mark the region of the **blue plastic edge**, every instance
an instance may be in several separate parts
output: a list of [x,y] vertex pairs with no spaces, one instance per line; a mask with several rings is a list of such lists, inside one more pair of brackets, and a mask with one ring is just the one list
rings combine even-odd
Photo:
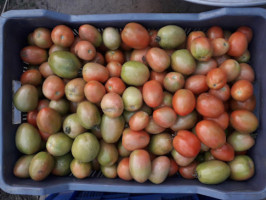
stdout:
[[[67,22],[80,22],[80,23],[88,21],[93,22],[97,22],[102,20],[109,21],[138,21],[140,22],[145,20],[156,21],[172,20],[175,19],[185,21],[199,21],[211,18],[225,16],[225,15],[236,16],[240,16],[244,14],[246,16],[260,16],[266,19],[266,10],[261,8],[223,8],[215,10],[209,11],[197,14],[170,14],[160,13],[156,14],[150,13],[111,14],[81,15],[68,15],[46,10],[20,10],[10,11],[3,13],[0,19],[0,43],[3,43],[3,30],[5,23],[8,19],[14,18],[45,17],[59,20]],[[41,195],[54,193],[69,190],[99,191],[114,192],[147,193],[160,193],[164,192],[171,193],[196,193],[213,197],[225,199],[262,199],[266,197],[266,188],[260,191],[254,192],[242,192],[240,197],[238,192],[229,192],[225,193],[215,189],[211,189],[206,186],[194,186],[186,185],[182,186],[166,185],[167,186],[160,185],[144,186],[140,184],[131,187],[120,185],[121,186],[113,185],[98,184],[88,183],[84,184],[78,183],[74,183],[58,184],[41,188],[31,187],[17,187],[14,185],[8,185],[4,179],[2,173],[0,173],[0,186],[5,192],[20,194]],[[0,88],[3,88],[3,62],[0,62]],[[3,118],[4,113],[2,113],[3,109],[2,98],[4,98],[2,94],[2,90],[0,90],[0,112]],[[0,45],[0,60],[4,60],[3,53],[3,45]],[[3,151],[0,147],[0,162],[4,164],[3,157]],[[2,120],[0,120],[0,130],[2,135],[3,131]],[[0,145],[3,146],[3,141],[1,136],[0,139]],[[2,167],[0,164],[0,171],[2,171]]]
[[266,2],[265,0],[259,1],[257,1],[253,2],[255,1],[248,2],[246,1],[232,2],[231,3],[227,2],[220,1],[218,0],[215,2],[215,0],[211,1],[203,0],[184,0],[191,3],[193,3],[205,5],[220,7],[238,7],[251,6],[255,6],[262,5],[266,4]]

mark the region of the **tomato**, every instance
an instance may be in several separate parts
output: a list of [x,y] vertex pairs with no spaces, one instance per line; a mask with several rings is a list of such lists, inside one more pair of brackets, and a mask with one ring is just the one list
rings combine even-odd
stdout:
[[38,110],[32,110],[34,111],[29,111],[27,114],[27,122],[32,125],[36,127],[37,127],[37,124],[36,120],[38,112]]
[[200,94],[201,93],[205,92],[209,90],[209,88],[206,82],[206,76],[204,75],[194,75],[190,76],[190,77],[186,79],[185,85],[185,89],[187,89],[191,91],[196,95]]
[[132,48],[127,45],[123,42],[121,42],[120,46],[122,50],[127,51],[125,52],[129,52]]
[[227,59],[229,60],[226,60],[221,64],[219,68],[223,70],[226,74],[227,78],[227,82],[231,82],[233,81],[239,76],[240,72],[240,66],[238,62],[236,60],[232,59]]
[[221,100],[225,102],[225,101],[229,100],[230,96],[231,96],[230,89],[229,85],[227,84],[226,83],[223,87],[217,90],[215,89],[211,89],[210,88],[209,93],[215,96]]
[[190,90],[184,89],[179,89],[174,95],[172,101],[173,107],[175,111],[178,115],[184,116],[189,114],[190,113],[194,110],[196,104],[196,100],[194,95]]
[[86,82],[81,78],[75,78],[68,82],[65,87],[65,92],[66,98],[70,101],[76,102],[80,102],[85,99],[84,89]]
[[39,133],[42,139],[42,140],[46,142],[51,135],[54,135],[52,134],[48,134],[50,133],[43,132],[39,130]]
[[158,31],[156,30],[149,30],[150,41],[149,46],[152,47],[159,47],[159,44],[157,40],[156,39]]
[[132,180],[132,177],[130,173],[129,166],[129,158],[127,157],[125,158],[123,158],[119,163],[117,167],[117,173],[118,177],[124,180],[128,181]]
[[218,98],[211,94],[207,93],[202,93],[199,97],[198,96],[196,108],[199,113],[205,117],[210,117],[215,118],[221,115],[224,111],[225,110],[223,102]]
[[42,63],[39,67],[39,71],[44,78],[48,78],[47,77],[54,74],[48,63],[49,62],[46,62]]
[[86,64],[83,67],[82,73],[83,79],[87,82],[92,80],[99,81],[103,83],[109,78],[109,73],[106,67],[97,63],[94,63],[90,62]]
[[166,129],[160,126],[154,121],[153,117],[150,117],[148,125],[145,127],[145,131],[146,131],[151,134],[157,134],[162,132]]
[[177,164],[173,159],[169,158],[170,160],[170,167],[168,175],[169,177],[174,175],[177,174],[178,170],[178,165]]
[[163,128],[168,128],[172,126],[175,123],[177,116],[173,109],[169,107],[163,107],[156,109],[153,113],[153,118],[156,123],[160,126],[165,127]]
[[174,131],[189,129],[193,128],[198,120],[198,116],[196,111],[195,110],[193,111],[187,115],[183,116],[177,116],[177,119],[175,123],[170,128]]
[[197,64],[196,69],[194,73],[194,74],[199,75],[205,75],[212,69],[216,68],[218,64],[217,65],[217,61],[215,59],[211,58],[210,60],[206,61],[198,61]]
[[226,136],[224,130],[216,123],[212,121],[207,120],[203,120],[199,122],[198,122],[196,126],[196,133],[201,142],[207,146],[213,149],[219,148],[221,147],[225,144],[226,140]]
[[242,109],[250,111],[253,112],[256,106],[256,98],[254,95],[245,101],[237,101],[233,99],[230,100],[230,106],[231,110],[244,110]]
[[233,111],[230,116],[230,124],[231,124],[233,128],[240,132],[245,133],[251,133],[255,131],[258,127],[259,123],[257,118],[252,112],[245,110],[235,110],[237,111]]
[[44,132],[48,134],[52,134],[56,133],[61,129],[62,121],[60,114],[54,110],[48,107],[47,108],[43,108],[38,112],[36,122],[37,120],[37,125],[40,131]]
[[183,156],[178,152],[174,149],[171,152],[171,154],[173,158],[178,165],[178,166],[182,167],[180,166],[187,166],[192,162],[193,162],[196,157],[185,157]]
[[115,61],[112,61],[108,63],[106,67],[109,73],[110,77],[120,77],[121,71],[122,70],[122,66],[119,62]]
[[42,89],[43,91],[44,96],[51,100],[58,100],[64,96],[65,92],[65,85],[62,79],[57,76],[53,75],[47,77],[43,83]]
[[51,33],[49,29],[40,27],[41,28],[36,28],[33,33],[33,37],[34,43],[35,45],[41,48],[48,48],[52,46],[53,44],[51,37]]
[[229,114],[227,112],[223,112],[225,113],[222,113],[219,117],[215,118],[204,117],[204,120],[208,120],[216,122],[221,128],[225,130],[225,128],[226,130],[229,124]]
[[174,137],[173,142],[173,146],[177,152],[179,152],[182,156],[189,157],[193,157],[197,156],[200,151],[201,147],[200,140],[197,138],[198,137],[191,132],[186,130],[181,130],[179,131],[178,131],[176,136]]
[[104,113],[105,114],[110,117],[118,117],[123,113],[124,107],[123,101],[121,97],[117,94],[112,92],[104,95],[101,102],[101,108]]
[[70,47],[74,41],[74,35],[72,30],[68,27],[64,25],[59,25],[55,27],[54,27],[51,33],[51,37],[54,44],[64,47]]
[[179,173],[183,178],[188,179],[195,179],[196,177],[196,167],[198,166],[198,162],[197,161],[193,161],[193,162],[186,166],[181,167],[183,166],[181,166],[179,169]]
[[191,52],[194,58],[195,58],[200,61],[207,61],[211,59],[213,53],[213,49],[211,43],[209,39],[205,37],[199,37],[195,39],[194,39],[191,44]]
[[246,36],[241,32],[235,32],[230,36],[228,41],[229,43],[229,48],[228,55],[233,56],[241,56],[245,51],[247,49],[248,43]]
[[216,61],[219,67],[225,60],[227,60],[231,58],[229,55],[225,54],[224,55],[215,57],[214,58]]
[[84,88],[84,92],[86,97],[90,102],[95,103],[100,103],[103,97],[106,93],[105,87],[98,81],[95,81],[94,80],[87,82],[87,83]]
[[122,52],[123,51],[117,50],[110,50],[106,52],[105,55],[105,59],[107,63],[112,62],[110,61],[115,61],[120,63],[121,65],[123,64],[125,60],[124,55]]
[[239,153],[237,152],[241,152],[242,154],[242,155],[246,153],[244,152],[250,149],[250,148],[254,146],[255,142],[254,138],[250,135],[252,134],[241,133],[236,131],[235,130],[232,134],[231,133],[227,139],[227,141],[233,148],[235,152],[236,150],[237,156]]
[[163,99],[162,103],[156,108],[161,108],[166,106],[171,108],[172,106],[172,101],[173,95],[171,93],[164,91],[163,94]]
[[166,70],[170,65],[170,55],[169,57],[165,50],[155,47],[150,49],[149,49],[146,55],[146,59],[149,65],[152,69],[153,71],[158,72],[162,72]]
[[82,40],[86,40],[92,43],[95,47],[99,47],[102,43],[102,37],[100,32],[93,26],[88,24],[85,24],[79,27],[79,35]]
[[238,28],[237,31],[240,32],[241,32],[246,36],[248,43],[252,40],[253,34],[253,32],[251,28],[247,26],[242,26]]
[[255,77],[255,73],[252,67],[248,64],[244,63],[240,63],[240,73],[238,77],[237,76],[236,80],[246,80],[252,82],[254,81]]
[[127,149],[129,151],[133,151],[135,150],[144,148],[149,144],[150,138],[149,134],[145,131],[134,131],[128,128],[126,128],[123,132],[122,139],[122,143],[126,150]]
[[144,84],[142,93],[144,102],[150,107],[154,107],[153,108],[158,106],[162,103],[163,99],[163,90],[161,85],[158,81],[152,80],[150,81],[148,81]]
[[36,86],[40,85],[42,81],[42,76],[40,72],[38,70],[34,69],[30,69],[22,73],[20,80],[22,85],[26,84],[30,84]]
[[196,64],[195,60],[189,51],[185,49],[181,49],[176,51],[171,55],[171,66],[173,70],[173,71],[181,73],[184,75],[188,75],[193,74],[196,69]]
[[142,49],[146,48],[149,44],[150,40],[149,34],[145,27],[137,23],[132,22],[127,24],[126,25],[122,31],[121,34],[122,41],[127,45],[135,49]]
[[207,37],[210,39],[223,38],[224,36],[224,34],[222,28],[218,26],[213,26],[209,28],[207,32]]
[[217,68],[210,70],[207,74],[206,78],[206,82],[209,88],[214,89],[221,89],[226,84],[226,80],[227,80],[226,74],[223,70],[219,68]]
[[215,38],[217,39],[213,39],[211,42],[213,49],[213,56],[221,56],[225,54],[226,54],[229,49],[229,43],[223,38]]
[[[62,47],[55,44],[53,44],[49,49],[49,54],[50,56],[53,52],[60,51],[68,51],[70,50],[66,47]],[[71,52],[73,53],[72,50]]]
[[108,80],[105,85],[106,91],[108,92],[112,92],[116,93],[120,95],[123,93],[126,88],[126,86],[124,82],[119,78],[115,77],[113,77],[109,79]]
[[74,50],[76,55],[80,58],[87,61],[91,61],[96,55],[96,50],[94,46],[88,41],[80,41],[75,45],[75,49]]
[[236,60],[240,63],[245,63],[249,62],[251,56],[249,51],[247,48],[244,53],[240,56],[235,57]]
[[49,105],[50,101],[46,99],[43,99],[38,102],[37,110],[39,111],[43,108],[45,108],[49,107]]
[[191,44],[193,40],[199,37],[204,37],[206,36],[204,32],[200,31],[195,31],[191,32],[189,35],[188,34],[186,47],[190,52],[191,48]]
[[158,73],[160,72],[151,71],[150,74],[150,80],[155,80],[159,82],[159,84],[160,82],[162,86],[163,85],[164,79],[167,73],[166,72],[162,72]]
[[228,162],[233,160],[235,155],[234,153],[234,149],[230,144],[226,143],[221,147],[216,149],[212,149],[211,152],[211,153],[214,157],[215,158],[223,161],[227,161]]
[[139,111],[137,112],[131,117],[129,121],[129,125],[130,129],[132,129],[134,131],[138,131],[142,130],[148,125],[149,121],[149,116],[146,112],[142,111]]
[[150,48],[151,47],[148,47],[144,49],[136,49],[131,52],[130,56],[130,60],[133,61],[137,61],[142,63],[146,65],[147,65],[147,62],[146,55]]
[[175,72],[169,72],[169,74],[168,72],[164,78],[163,83],[164,88],[168,91],[171,92],[175,92],[180,89],[184,87],[185,82],[185,78],[184,77],[181,73]]
[[96,53],[95,57],[90,61],[96,63],[103,65],[105,65],[105,59],[103,55],[101,53],[97,52]]
[[238,101],[245,101],[250,98],[253,94],[253,86],[249,81],[245,80],[240,80],[236,82],[235,82],[231,88],[231,94],[232,98]]
[[20,56],[23,61],[29,64],[36,65],[42,64],[43,62],[47,61],[47,52],[43,49],[36,46],[25,46],[20,52]]

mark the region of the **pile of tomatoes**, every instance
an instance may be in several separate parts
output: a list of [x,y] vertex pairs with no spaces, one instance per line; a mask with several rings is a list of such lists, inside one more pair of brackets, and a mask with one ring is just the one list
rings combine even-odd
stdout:
[[193,31],[186,35],[184,29],[176,25],[168,25],[156,30],[148,30],[140,24],[132,22],[125,25],[120,33],[115,27],[104,28],[102,33],[93,25],[85,24],[80,26],[78,30],[79,35],[75,36],[71,28],[64,25],[59,25],[50,30],[46,28],[36,28],[28,37],[29,46],[23,48],[20,55],[22,60],[30,66],[21,76],[21,86],[14,95],[13,102],[15,107],[22,112],[27,112],[27,122],[20,125],[16,133],[16,147],[23,154],[14,165],[14,174],[21,178],[31,178],[37,181],[43,180],[51,173],[58,176],[65,176],[71,173],[77,178],[85,178],[90,176],[92,170],[99,170],[108,178],[118,177],[127,181],[133,180],[142,183],[148,180],[159,185],[168,177],[179,173],[184,179],[197,179],[204,184],[218,184],[229,178],[239,181],[248,179],[254,175],[254,163],[246,153],[255,143],[252,133],[258,128],[258,120],[253,112],[256,106],[253,84],[255,77],[253,68],[248,64],[250,57],[248,46],[253,36],[252,30],[246,26],[239,27],[235,32],[226,31],[218,26],[210,27],[207,32]]

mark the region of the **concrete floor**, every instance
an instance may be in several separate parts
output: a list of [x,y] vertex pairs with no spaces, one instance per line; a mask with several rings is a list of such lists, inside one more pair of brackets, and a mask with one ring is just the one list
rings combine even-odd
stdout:
[[[120,13],[197,13],[214,9],[219,7],[199,5],[200,4],[194,4],[181,0],[73,0],[37,0],[9,0],[7,5],[4,11],[15,9],[46,9],[69,14],[87,14]],[[14,195],[10,195],[0,190],[0,200],[36,200],[41,197],[36,196]],[[5,0],[0,0],[0,10],[2,11]],[[259,6],[265,8],[266,6]]]

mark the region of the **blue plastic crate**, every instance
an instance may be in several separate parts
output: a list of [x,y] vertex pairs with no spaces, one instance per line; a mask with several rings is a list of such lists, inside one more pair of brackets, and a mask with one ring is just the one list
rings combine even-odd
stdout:
[[[195,193],[223,199],[239,199],[243,200],[248,199],[252,200],[257,199],[262,199],[266,197],[266,157],[264,152],[266,137],[266,127],[262,120],[266,119],[266,105],[264,102],[266,98],[266,72],[265,63],[266,41],[265,37],[266,29],[266,10],[259,8],[225,8],[197,14],[133,14],[116,14],[84,15],[67,15],[45,10],[29,10],[9,11],[3,14],[0,18],[0,119],[0,186],[5,192],[16,194],[24,194],[39,195],[55,193],[69,190],[76,191],[91,191],[137,193],[182,193],[191,194]],[[20,51],[26,44],[27,35],[37,27],[43,27],[52,28],[59,24],[65,24],[73,28],[78,28],[81,24],[88,23],[100,28],[111,26],[119,28],[124,27],[127,23],[133,21],[138,22],[149,28],[159,28],[165,25],[174,24],[181,26],[189,30],[200,29],[204,30],[209,27],[215,25],[219,25],[226,29],[233,30],[242,25],[248,25],[254,30],[254,37],[250,45],[249,49],[252,56],[251,60],[251,64],[255,70],[256,76],[256,80],[254,85],[257,102],[256,114],[260,121],[256,143],[250,152],[255,164],[256,175],[251,179],[244,182],[240,182],[228,180],[222,184],[216,185],[205,185],[196,180],[187,180],[180,178],[172,177],[167,179],[164,183],[157,185],[153,184],[148,181],[142,184],[132,181],[128,182],[118,179],[109,179],[101,177],[91,177],[80,181],[72,176],[64,177],[49,176],[46,180],[40,182],[36,182],[29,179],[22,179],[16,178],[13,174],[13,167],[20,154],[16,148],[15,143],[15,134],[18,124],[13,124],[12,101],[12,80],[19,80],[22,70],[22,64],[19,55]]]

